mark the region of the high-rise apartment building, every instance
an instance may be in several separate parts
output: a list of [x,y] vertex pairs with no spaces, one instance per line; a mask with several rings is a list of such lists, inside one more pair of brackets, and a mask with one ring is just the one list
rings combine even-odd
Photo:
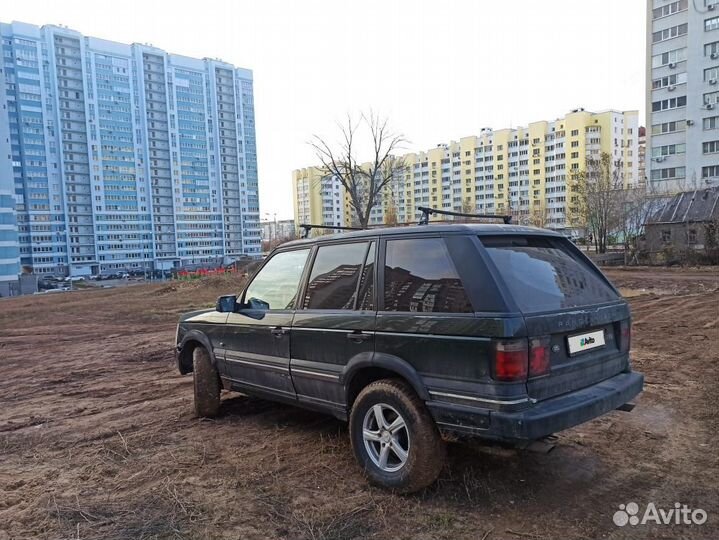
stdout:
[[[0,297],[12,295],[18,282],[18,275],[20,271],[19,260],[19,251],[14,193],[15,189],[13,181],[12,156],[10,137],[10,130],[8,122],[0,121]],[[5,97],[5,80],[4,67],[0,65],[0,119],[7,117],[7,105]]]
[[[578,205],[576,173],[585,168],[587,158],[599,159],[602,153],[608,153],[618,176],[626,187],[638,185],[640,181],[639,125],[637,111],[624,112],[612,110],[596,113],[577,108],[558,120],[532,123],[527,127],[500,130],[482,129],[480,136],[470,136],[423,152],[404,155],[406,170],[393,181],[372,213],[370,224],[386,223],[390,214],[399,223],[415,220],[418,215],[417,206],[427,206],[454,211],[513,215],[516,222],[538,225],[571,233],[581,228]],[[353,223],[352,212],[341,185],[331,177],[323,177],[321,169],[311,167],[294,171],[295,223],[311,223],[329,225],[348,225]]]
[[34,272],[79,275],[134,269],[169,269],[186,265],[228,262],[244,254],[260,254],[260,236],[252,72],[216,59],[197,59],[170,54],[148,44],[123,44],[86,36],[64,27],[31,25],[15,22],[0,25],[4,76],[2,123],[9,127],[21,264],[33,267]]
[[288,219],[284,220],[271,220],[261,221],[262,235],[263,242],[284,241],[290,240],[296,238],[296,227],[293,219]]
[[293,183],[294,219],[296,226],[306,223],[342,226],[351,221],[347,208],[346,196],[344,188],[336,179],[324,175],[321,169],[316,167],[309,167],[293,171]]
[[719,0],[647,0],[647,78],[646,82],[647,134],[647,171],[652,186],[659,192],[672,192],[719,184]]
[[645,186],[647,181],[646,156],[646,129],[644,126],[640,126],[639,130],[638,149],[639,162],[638,169],[638,184],[644,186]]

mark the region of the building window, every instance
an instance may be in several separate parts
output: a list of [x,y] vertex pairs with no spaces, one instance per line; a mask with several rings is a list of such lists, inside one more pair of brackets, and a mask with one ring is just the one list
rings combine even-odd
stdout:
[[706,19],[705,22],[705,31],[709,31],[714,30],[719,28],[719,17],[711,17],[713,18]]
[[671,230],[662,230],[661,233],[661,239],[662,243],[670,243],[671,241]]
[[709,56],[707,57],[715,58],[719,57],[719,41],[715,41],[704,45],[704,57]]
[[709,82],[715,85],[719,77],[719,67],[712,67],[704,70],[704,82]]
[[653,80],[652,85],[653,90],[659,89],[671,86],[675,86],[679,84],[685,84],[687,81],[687,72],[682,72],[684,73],[674,74]]
[[697,243],[697,233],[696,229],[689,229],[687,232],[687,240],[688,244],[692,245]]
[[[652,112],[655,112],[674,109],[686,106],[686,96],[679,96],[678,98],[673,98],[657,101],[652,103]],[[709,94],[705,94],[705,97]]]
[[666,5],[653,9],[652,15],[654,20],[659,18],[668,16],[678,12],[686,10],[688,6],[688,0],[678,0]]
[[716,105],[719,101],[719,91],[714,92],[706,93],[703,96],[703,103],[705,106],[708,105]]
[[666,156],[685,153],[686,149],[686,144],[678,144],[666,145],[652,148],[652,157],[654,158],[662,156]]
[[686,123],[685,119],[680,121],[664,122],[665,123],[656,124],[652,126],[652,135],[656,135],[681,131],[684,131],[686,128]]
[[719,140],[703,142],[702,148],[703,154],[710,154],[719,152]]
[[670,167],[672,168],[655,169],[651,170],[651,180],[656,181],[663,180],[667,180],[680,179],[685,178],[686,172],[685,167]]
[[703,119],[703,129],[706,130],[714,130],[718,128],[719,126],[719,116],[714,116],[712,117],[708,117]]
[[702,167],[702,178],[705,179],[714,178],[719,177],[719,165],[708,166]]
[[653,56],[652,59],[652,67],[655,68],[671,64],[675,64],[682,61],[686,60],[686,48],[680,48],[682,49],[677,49]]
[[678,37],[687,34],[687,22],[679,25],[675,26],[662,30],[653,33],[653,43],[657,43]]

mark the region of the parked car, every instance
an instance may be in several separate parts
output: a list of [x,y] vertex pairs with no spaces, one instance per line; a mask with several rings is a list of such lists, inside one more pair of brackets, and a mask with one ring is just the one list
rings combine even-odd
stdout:
[[408,493],[433,483],[444,464],[444,437],[476,437],[520,445],[580,424],[625,405],[643,389],[643,376],[630,369],[630,309],[603,273],[565,237],[545,230],[508,225],[458,224],[367,230],[287,243],[273,251],[240,294],[220,297],[215,307],[182,315],[175,336],[179,373],[194,373],[194,404],[199,417],[218,414],[221,388],[322,411],[349,422],[349,432],[355,457],[371,482]]

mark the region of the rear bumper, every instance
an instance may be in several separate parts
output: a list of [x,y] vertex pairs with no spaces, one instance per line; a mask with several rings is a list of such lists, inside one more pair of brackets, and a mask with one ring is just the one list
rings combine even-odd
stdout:
[[634,398],[642,391],[644,378],[642,374],[633,372],[619,374],[589,387],[536,403],[526,409],[515,412],[504,412],[435,401],[427,403],[439,427],[443,431],[505,441],[522,441],[539,439],[554,433],[583,423],[616,409]]

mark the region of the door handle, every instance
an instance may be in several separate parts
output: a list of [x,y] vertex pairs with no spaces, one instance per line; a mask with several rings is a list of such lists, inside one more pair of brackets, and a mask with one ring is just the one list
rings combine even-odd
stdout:
[[288,333],[290,329],[286,329],[278,326],[277,327],[271,328],[271,333],[276,337],[280,337]]
[[348,333],[346,336],[348,340],[358,343],[369,340],[373,337],[372,334],[365,333],[357,331],[357,332]]

